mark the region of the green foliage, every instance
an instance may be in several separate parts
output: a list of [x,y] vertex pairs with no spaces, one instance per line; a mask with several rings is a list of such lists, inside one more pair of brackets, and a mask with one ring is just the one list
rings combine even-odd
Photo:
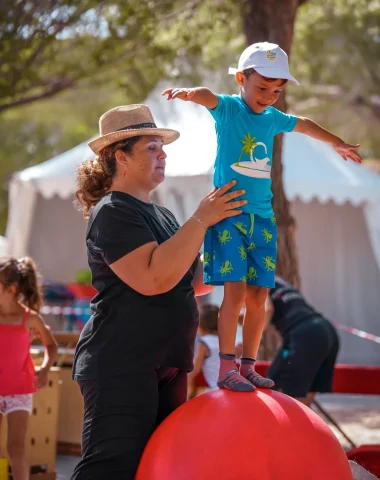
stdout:
[[[0,9],[0,182],[0,233],[4,232],[6,216],[6,184],[12,172],[51,158],[96,134],[97,120],[104,111],[118,104],[141,102],[162,78],[168,78],[174,84],[198,85],[202,83],[218,91],[237,92],[233,77],[227,75],[228,66],[236,63],[246,43],[242,28],[241,7],[243,0],[80,0],[3,0]],[[301,82],[301,87],[287,86],[290,109],[301,115],[309,115],[349,141],[362,143],[364,155],[380,157],[380,140],[374,98],[380,95],[380,0],[311,0],[299,9],[291,58],[292,71]]]
[[0,112],[10,108],[53,96],[62,91],[76,87],[104,85],[114,88],[118,86],[130,88],[134,97],[141,97],[141,89],[147,91],[163,76],[194,78],[200,56],[207,66],[215,67],[215,61],[226,56],[229,48],[228,43],[241,32],[239,14],[236,3],[229,0],[217,2],[210,0],[189,2],[184,0],[128,0],[102,0],[7,0],[3,0],[0,16]]
[[39,98],[47,98],[74,85],[76,81],[86,74],[87,65],[77,61],[73,46],[78,46],[90,31],[98,33],[100,27],[97,23],[97,11],[101,10],[102,2],[95,0],[83,0],[79,2],[75,0],[2,0],[0,12],[0,111],[14,105],[21,105]]
[[294,47],[294,54],[304,61],[300,69],[304,80],[314,84],[329,84],[338,85],[344,89],[350,90],[355,87],[365,87],[363,94],[379,93],[380,77],[380,0],[325,0],[323,1],[313,0],[300,10],[297,25]]
[[90,270],[88,269],[84,269],[86,270],[80,270],[76,272],[75,279],[76,282],[83,284],[91,285],[92,279],[92,275]]
[[309,115],[352,143],[361,143],[361,152],[364,156],[380,158],[380,138],[378,134],[380,115],[380,0],[312,0],[300,9],[296,25],[296,33],[292,51],[292,68],[301,81],[301,87],[292,90],[291,104],[298,114]]

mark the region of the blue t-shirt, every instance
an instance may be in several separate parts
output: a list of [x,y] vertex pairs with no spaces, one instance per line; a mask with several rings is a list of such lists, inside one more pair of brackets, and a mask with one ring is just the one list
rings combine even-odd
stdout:
[[218,95],[218,104],[216,108],[209,111],[215,120],[215,125],[217,137],[217,151],[214,172],[214,185],[219,188],[231,180],[236,180],[237,184],[233,189],[246,189],[244,198],[249,202],[241,208],[244,212],[257,214],[264,218],[273,217],[273,211],[272,207],[271,174],[272,156],[274,137],[279,133],[292,131],[297,123],[297,117],[282,112],[273,107],[269,107],[261,113],[256,113],[238,96]]

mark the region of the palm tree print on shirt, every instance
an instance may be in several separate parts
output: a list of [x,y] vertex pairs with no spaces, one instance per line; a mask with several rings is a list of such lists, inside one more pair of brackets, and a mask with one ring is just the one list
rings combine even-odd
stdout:
[[255,143],[256,137],[252,137],[249,131],[245,136],[244,134],[244,139],[239,141],[243,144],[243,146],[241,150],[239,158],[236,165],[239,167],[242,156],[244,153],[248,155],[252,154],[251,153],[257,145],[257,143]]

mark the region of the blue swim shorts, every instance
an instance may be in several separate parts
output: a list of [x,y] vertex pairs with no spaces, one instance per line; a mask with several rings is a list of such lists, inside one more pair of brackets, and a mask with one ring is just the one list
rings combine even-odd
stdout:
[[207,230],[204,243],[204,284],[220,286],[227,282],[244,282],[248,284],[270,288],[274,287],[277,249],[277,231],[275,217],[263,218],[257,215],[247,213],[243,213],[238,216],[225,219]]

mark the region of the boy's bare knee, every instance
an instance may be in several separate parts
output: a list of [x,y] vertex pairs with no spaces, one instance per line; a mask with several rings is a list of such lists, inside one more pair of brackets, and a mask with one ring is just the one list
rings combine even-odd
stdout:
[[252,285],[248,285],[247,288],[245,303],[247,308],[264,308],[268,292],[268,288],[257,286]]
[[224,286],[224,297],[223,301],[229,305],[242,306],[245,300],[247,288],[245,282],[226,282]]

